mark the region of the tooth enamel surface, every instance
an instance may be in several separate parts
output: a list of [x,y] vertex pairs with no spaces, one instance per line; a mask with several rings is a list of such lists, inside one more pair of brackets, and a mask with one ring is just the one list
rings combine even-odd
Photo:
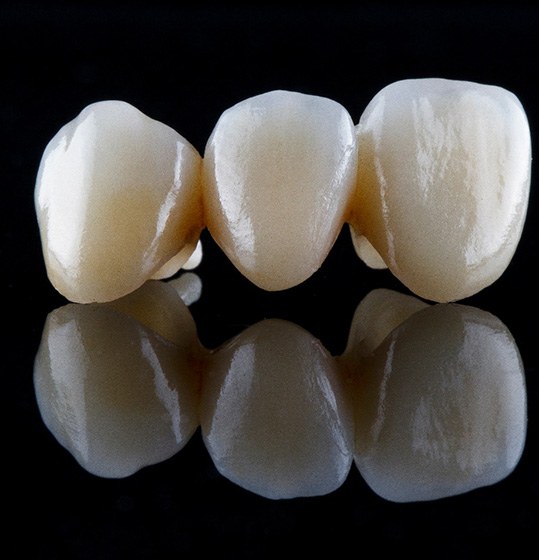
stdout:
[[400,502],[431,500],[454,495],[494,483],[506,477],[518,463],[525,442],[526,422],[526,401],[524,373],[517,347],[506,327],[492,315],[474,308],[455,305],[437,305],[417,312],[393,331],[371,357],[363,362],[356,393],[356,443],[355,462],[369,486],[384,499]]
[[[173,344],[132,317],[137,314],[148,324],[155,323],[151,308],[156,299],[158,289],[154,286],[149,290],[144,286],[145,294],[130,295],[131,301],[123,302],[125,308],[130,309],[131,315],[122,313],[107,304],[69,305],[54,311],[48,316],[35,362],[34,377],[36,397],[44,423],[57,439],[87,471],[98,476],[114,478],[126,477],[143,467],[163,461],[178,452],[188,441],[198,426],[198,383],[191,369],[189,358],[193,342],[192,319],[187,318],[183,337]],[[179,316],[172,326],[164,327],[160,318],[158,329],[166,333],[178,331]],[[169,294],[165,293],[165,300],[160,306],[170,303]]]
[[52,284],[69,300],[83,303],[113,300],[134,290],[155,274],[187,245],[194,248],[202,223],[200,184],[201,158],[193,147],[171,128],[146,116],[129,104],[117,100],[91,104],[75,119],[63,127],[49,143],[43,155],[36,184],[35,201],[47,271]]
[[280,290],[299,284],[310,276],[320,267],[341,229],[346,208],[354,188],[357,159],[355,132],[349,115],[341,105],[326,98],[285,91],[274,91],[245,100],[224,112],[219,120],[207,144],[204,160],[204,198],[205,218],[211,234],[237,268],[254,283],[267,290]]
[[518,243],[526,214],[530,179],[531,150],[528,123],[520,102],[513,94],[499,87],[439,79],[422,79],[397,82],[386,87],[368,105],[357,128],[359,157],[357,197],[355,201],[355,226],[372,244],[395,275],[416,294],[435,301],[451,301],[469,296],[495,281],[506,268]]
[[359,258],[369,267],[375,269],[386,269],[387,266],[380,255],[365,236],[358,234],[352,226],[350,226],[350,231],[354,249]]
[[216,352],[208,366],[201,399],[201,423],[204,440],[217,469],[228,479],[253,492],[274,499],[327,494],[340,486],[347,476],[351,463],[351,421],[334,361],[316,339],[296,325],[281,320],[266,320],[246,330],[230,343]]

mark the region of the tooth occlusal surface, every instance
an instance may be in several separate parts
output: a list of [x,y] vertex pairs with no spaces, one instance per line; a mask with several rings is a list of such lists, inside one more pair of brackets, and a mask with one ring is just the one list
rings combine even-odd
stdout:
[[466,82],[438,79],[417,79],[393,83],[379,92],[366,108],[357,127],[359,159],[357,196],[355,202],[355,229],[369,240],[393,273],[416,294],[435,301],[453,301],[473,294],[495,281],[507,267],[520,238],[527,207],[530,179],[531,155],[529,126],[522,105],[513,94],[499,87]]
[[342,227],[345,212],[355,185],[357,154],[355,134],[351,118],[341,105],[326,98],[285,91],[272,91],[246,100],[225,111],[219,120],[207,144],[203,163],[205,219],[211,234],[237,268],[256,285],[268,290],[281,290],[297,285],[313,274],[321,265]]
[[200,181],[201,158],[194,148],[173,129],[146,116],[129,104],[118,101],[106,101],[93,104],[84,109],[79,116],[62,128],[48,144],[41,162],[35,190],[35,201],[48,275],[55,287],[70,300],[81,303],[109,301],[133,291],[154,275],[186,246],[194,249],[202,224]]

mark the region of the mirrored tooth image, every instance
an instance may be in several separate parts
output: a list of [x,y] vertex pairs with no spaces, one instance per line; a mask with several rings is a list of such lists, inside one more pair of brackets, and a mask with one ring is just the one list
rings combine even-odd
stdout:
[[274,499],[327,494],[340,486],[347,477],[352,461],[352,423],[335,361],[317,339],[296,325],[280,320],[265,320],[249,328],[224,347],[216,351],[208,365],[202,391],[201,423],[204,440],[217,469],[226,477],[241,486],[263,496]]
[[201,280],[191,272],[168,282],[150,281],[128,296],[107,304],[70,304],[49,313],[35,361],[34,378],[37,403],[46,427],[88,472],[104,477],[123,477],[177,454],[201,425],[201,435],[215,467],[225,478],[256,494],[273,499],[326,495],[341,486],[354,462],[370,488],[383,499],[400,502],[433,500],[455,495],[498,482],[510,474],[519,461],[525,444],[527,415],[524,371],[519,351],[508,329],[497,317],[476,308],[454,304],[430,305],[416,298],[385,289],[372,290],[359,304],[353,318],[345,352],[337,358],[330,355],[321,342],[295,323],[269,318],[248,328],[216,350],[206,350],[199,341],[192,315],[182,299],[194,302],[201,292]]
[[354,314],[348,338],[347,346],[343,355],[339,359],[344,362],[352,362],[352,367],[374,351],[394,329],[419,310],[427,308],[428,304],[417,298],[386,289],[375,289],[368,293],[359,304]]
[[500,481],[514,469],[522,453],[525,441],[527,412],[524,371],[517,347],[507,328],[493,315],[475,308],[453,304],[441,304],[417,311],[393,330],[377,348],[360,362],[357,374],[355,409],[356,429],[355,462],[368,485],[378,494],[388,500],[400,502],[432,500],[462,493]]
[[160,462],[176,454],[188,441],[198,426],[198,380],[194,370],[198,345],[193,320],[174,289],[161,282],[151,282],[138,291],[113,304],[67,305],[48,314],[34,368],[34,381],[37,401],[44,423],[56,438],[87,471],[102,477],[118,478],[130,475],[142,467]]

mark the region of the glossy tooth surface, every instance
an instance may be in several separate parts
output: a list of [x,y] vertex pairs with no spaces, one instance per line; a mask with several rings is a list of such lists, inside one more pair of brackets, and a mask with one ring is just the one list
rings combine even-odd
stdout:
[[204,160],[204,190],[205,219],[211,234],[237,268],[256,285],[268,290],[281,290],[299,284],[310,276],[320,267],[342,227],[343,217],[355,184],[357,157],[355,133],[351,118],[341,105],[326,98],[285,91],[274,91],[245,100],[226,111],[219,120],[207,144]]
[[[143,467],[163,461],[178,452],[191,437],[198,425],[198,383],[191,365],[190,355],[196,342],[192,318],[173,289],[156,282],[147,285],[113,307],[108,304],[68,305],[52,312],[48,316],[35,362],[34,377],[36,396],[43,421],[56,438],[88,472],[99,476],[114,478],[126,477]],[[178,314],[168,324],[162,312],[172,304]]]
[[523,368],[517,347],[506,327],[495,316],[471,307],[441,304],[416,312],[392,332],[370,358],[363,362],[363,370],[358,379],[356,407],[356,444],[355,461],[367,483],[377,494],[389,500],[400,502],[432,500],[462,493],[497,482],[507,476],[518,463],[524,446],[526,429],[526,398]]
[[197,274],[190,272],[184,272],[182,275],[167,282],[167,284],[175,290],[187,307],[199,300],[202,294],[202,282],[200,278]]
[[350,227],[350,231],[354,249],[358,257],[369,267],[375,269],[386,269],[387,266],[381,256],[365,236],[357,233],[352,225]]
[[[116,101],[106,101],[90,105],[58,132],[48,145],[42,157],[35,190],[35,201],[47,271],[52,284],[69,300],[83,303],[110,301],[133,291],[154,275],[186,246],[194,250],[202,222],[200,176],[201,158],[194,148],[173,129],[148,117],[127,103]],[[189,256],[189,249],[185,254],[185,261]]]
[[346,349],[341,359],[345,359],[352,362],[359,363],[361,359],[372,354],[391,332],[418,311],[427,308],[428,304],[417,298],[386,289],[375,289],[368,293],[359,304],[353,316]]
[[339,376],[334,361],[318,341],[298,326],[281,320],[266,320],[249,328],[226,346],[216,351],[208,367],[201,398],[201,423],[204,440],[217,469],[228,479],[253,492],[274,499],[327,494],[340,486],[349,472],[352,456],[350,411],[346,406]]
[[395,275],[416,294],[435,301],[453,301],[473,294],[495,281],[505,270],[519,241],[527,208],[531,159],[530,136],[526,115],[518,99],[511,93],[499,87],[439,79],[421,79],[397,82],[386,87],[368,105],[357,128],[359,155],[354,227],[369,240]]

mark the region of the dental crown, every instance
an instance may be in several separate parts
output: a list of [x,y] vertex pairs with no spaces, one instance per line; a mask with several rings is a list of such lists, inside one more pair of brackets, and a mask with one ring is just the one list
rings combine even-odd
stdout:
[[264,290],[284,290],[305,281],[322,265],[345,222],[349,224],[357,254],[372,268],[387,268],[416,295],[442,303],[466,298],[496,281],[508,266],[520,238],[526,214],[530,184],[531,144],[527,116],[515,95],[500,87],[442,79],[415,79],[392,83],[374,96],[355,127],[345,107],[327,98],[286,91],[273,91],[240,102],[223,113],[210,136],[203,159],[190,143],[174,130],[121,101],[104,101],[87,106],[75,119],[61,128],[45,149],[36,181],[35,200],[47,273],[54,287],[71,301],[83,303],[111,301],[134,291],[151,278],[165,278],[200,261],[199,235],[205,227],[239,271]]

